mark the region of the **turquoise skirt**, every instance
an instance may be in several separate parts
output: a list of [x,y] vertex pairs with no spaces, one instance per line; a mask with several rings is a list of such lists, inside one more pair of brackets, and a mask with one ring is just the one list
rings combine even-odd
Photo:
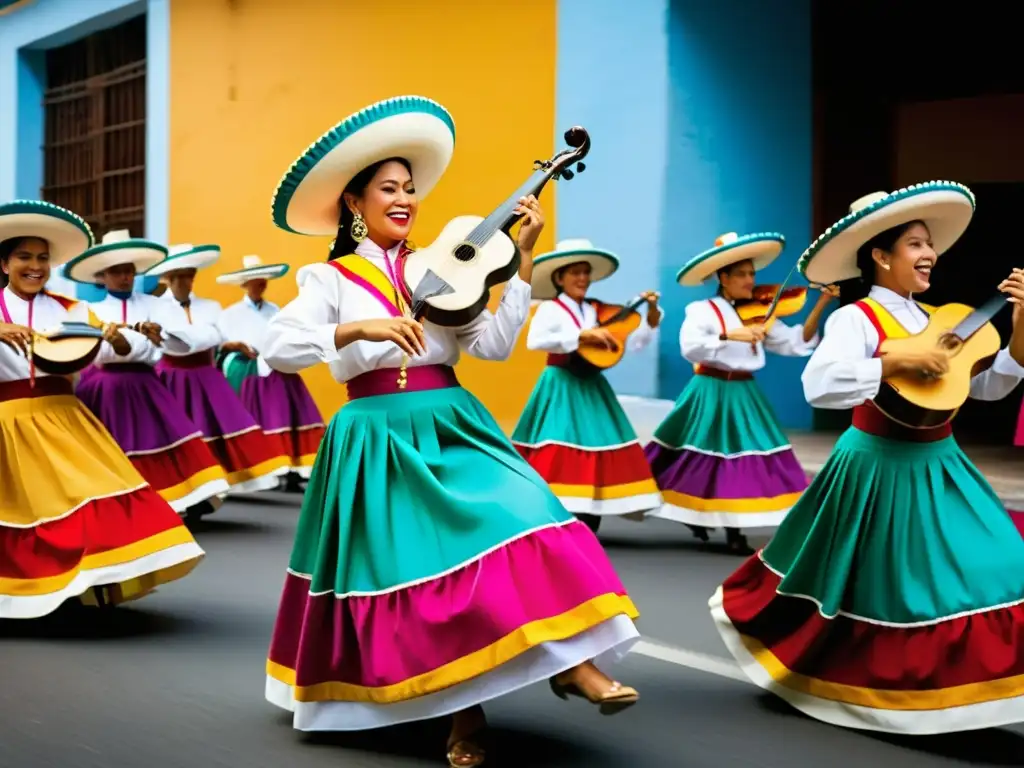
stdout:
[[778,530],[770,544],[725,581],[710,601],[712,614],[727,645],[751,679],[809,715],[837,725],[909,734],[923,734],[991,727],[1024,721],[1024,541],[989,485],[951,437],[932,443],[910,443],[874,436],[851,427],[839,440],[830,458]]
[[771,407],[754,380],[726,380],[696,374],[684,389],[672,410],[659,426],[646,449],[646,455],[664,499],[664,505],[653,515],[695,526],[737,528],[778,526],[807,486],[806,475],[783,432]]
[[604,515],[634,515],[659,508],[661,497],[640,443],[614,392],[604,376],[599,373],[582,376],[563,368],[549,365],[541,374],[512,435],[512,442],[523,457],[545,480],[566,509],[577,514]]
[[632,620],[637,613],[595,536],[563,508],[544,482],[519,456],[485,408],[466,389],[452,388],[365,397],[347,403],[330,422],[307,487],[267,665],[267,698],[294,713],[294,726],[301,730],[357,730],[449,714],[540,681],[594,657],[618,657],[638,638]]

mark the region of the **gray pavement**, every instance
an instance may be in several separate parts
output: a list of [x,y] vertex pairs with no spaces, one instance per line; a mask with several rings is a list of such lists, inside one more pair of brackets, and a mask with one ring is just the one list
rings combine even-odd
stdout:
[[[0,768],[278,768],[443,766],[444,723],[428,723],[364,734],[304,735],[291,730],[287,717],[263,701],[264,659],[298,511],[298,496],[269,494],[231,502],[195,531],[209,557],[190,577],[139,603],[102,616],[73,609],[41,621],[0,623]],[[1024,764],[1024,732],[1008,728],[935,738],[898,739],[838,729],[806,719],[747,683],[727,658],[708,615],[705,602],[715,587],[740,561],[729,555],[700,550],[684,529],[660,520],[641,524],[612,520],[602,530],[602,538],[642,614],[639,625],[646,639],[614,673],[642,691],[642,703],[615,718],[602,718],[582,701],[562,702],[540,685],[487,705],[494,735],[490,766],[618,768],[634,764],[655,768],[797,768],[827,765],[831,768],[895,765],[910,767]]]

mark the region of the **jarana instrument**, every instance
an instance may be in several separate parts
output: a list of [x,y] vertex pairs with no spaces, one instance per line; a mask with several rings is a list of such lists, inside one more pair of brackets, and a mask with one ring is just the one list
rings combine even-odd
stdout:
[[601,370],[609,369],[621,361],[625,353],[627,340],[630,334],[637,330],[643,320],[637,309],[648,301],[642,296],[638,296],[625,305],[615,305],[599,303],[595,304],[598,322],[597,327],[606,329],[614,337],[617,344],[615,350],[597,346],[580,345],[575,354],[588,364]]
[[932,311],[927,327],[919,333],[905,338],[885,339],[879,350],[882,355],[903,351],[944,350],[950,355],[948,372],[938,378],[915,373],[885,379],[873,403],[888,417],[901,425],[913,428],[929,428],[943,425],[951,420],[969,396],[973,376],[989,367],[1001,344],[999,333],[990,321],[1009,304],[1004,294],[999,294],[977,309],[954,303],[944,305]]
[[33,332],[30,350],[30,361],[33,366],[50,375],[71,375],[90,365],[98,353],[103,339],[103,330],[87,323],[77,322],[66,322],[49,331],[43,332]]
[[517,244],[508,232],[523,215],[513,213],[522,197],[539,194],[550,179],[572,180],[574,173],[568,166],[577,163],[576,173],[585,170],[582,160],[590,151],[591,141],[586,129],[576,126],[565,132],[564,139],[571,149],[562,150],[547,161],[535,161],[535,169],[527,181],[487,217],[463,216],[452,219],[429,247],[414,252],[405,260],[403,276],[410,290],[413,316],[442,326],[457,327],[469,323],[486,307],[492,286],[508,281],[519,269],[521,257]]

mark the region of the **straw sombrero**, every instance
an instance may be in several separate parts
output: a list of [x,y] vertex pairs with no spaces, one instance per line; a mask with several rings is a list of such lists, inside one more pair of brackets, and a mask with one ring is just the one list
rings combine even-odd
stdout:
[[264,265],[258,255],[247,255],[242,258],[243,269],[218,276],[215,281],[220,284],[236,285],[240,286],[249,281],[258,279],[271,280],[283,277],[289,270],[289,264],[276,264]]
[[785,236],[776,232],[764,232],[739,236],[734,231],[717,237],[714,247],[693,257],[677,272],[676,279],[679,284],[685,286],[697,286],[713,276],[720,270],[742,261],[752,260],[755,270],[761,270],[773,262],[781,253],[785,244]]
[[799,259],[798,269],[809,282],[829,284],[862,276],[856,262],[858,249],[877,235],[891,228],[919,220],[929,228],[935,253],[940,254],[949,249],[962,235],[970,223],[975,207],[975,196],[965,185],[949,181],[932,181],[907,187],[891,193],[877,192],[864,196],[851,205],[849,214],[834,224],[815,240]]
[[219,260],[221,253],[219,245],[207,244],[202,245],[180,244],[171,247],[167,258],[146,272],[146,276],[161,276],[179,270],[194,269],[199,270],[212,265]]
[[16,200],[0,205],[0,242],[16,237],[35,237],[47,240],[51,266],[58,266],[77,256],[94,244],[94,236],[89,226],[82,218],[68,210],[48,202],[32,200]]
[[537,256],[534,260],[531,284],[532,298],[539,300],[556,298],[558,290],[553,281],[553,274],[560,269],[577,263],[586,262],[592,267],[591,282],[596,282],[611,276],[619,267],[618,256],[608,251],[596,248],[587,239],[567,239],[558,243],[554,251]]
[[394,157],[401,157],[409,162],[419,198],[424,199],[445,173],[454,151],[455,133],[454,121],[446,109],[435,101],[419,96],[400,96],[373,104],[348,117],[329,130],[315,142],[295,161],[279,183],[272,200],[272,219],[277,226],[289,232],[311,235],[335,235],[338,229],[341,210],[341,195],[347,185],[360,171],[377,162]]
[[105,234],[100,244],[93,247],[68,262],[64,268],[64,275],[69,279],[78,283],[93,285],[99,283],[101,274],[106,270],[112,267],[125,264],[133,264],[140,275],[166,259],[169,251],[166,247],[155,242],[139,238],[131,238],[128,230],[115,230]]

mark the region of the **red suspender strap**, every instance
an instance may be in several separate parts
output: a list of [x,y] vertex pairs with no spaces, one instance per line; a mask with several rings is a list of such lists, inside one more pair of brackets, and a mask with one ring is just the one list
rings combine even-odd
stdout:
[[880,321],[877,315],[871,306],[866,302],[862,300],[854,303],[865,315],[876,331],[878,336],[878,344],[873,356],[878,356],[880,347],[882,343],[886,338],[886,334]]
[[577,328],[582,328],[580,321],[570,307],[563,302],[562,302],[560,298],[556,298],[554,301],[557,305],[561,307],[564,311],[568,313]]
[[726,335],[727,331],[724,317],[720,309],[713,300],[709,299],[708,302],[718,319],[721,330],[721,334]]

